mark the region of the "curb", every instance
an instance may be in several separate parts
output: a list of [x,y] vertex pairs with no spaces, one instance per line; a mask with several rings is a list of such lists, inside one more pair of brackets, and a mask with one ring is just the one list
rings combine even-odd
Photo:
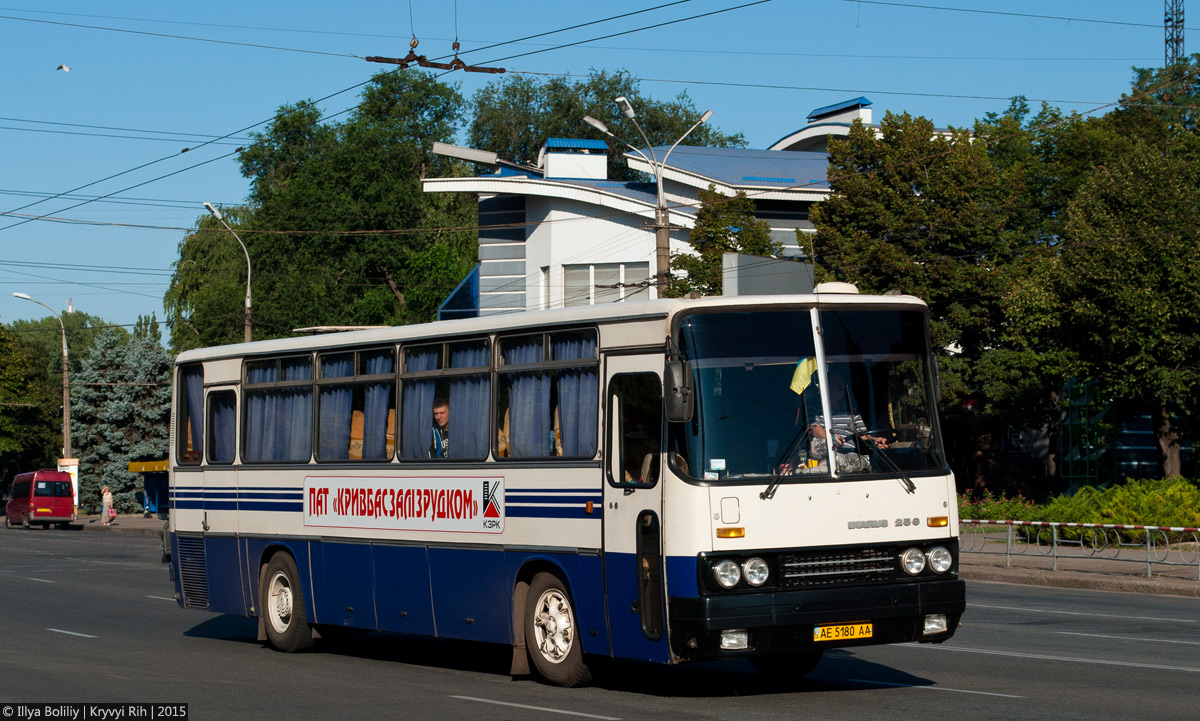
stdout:
[[1160,595],[1195,598],[1200,598],[1200,581],[1189,581],[1175,578],[1123,576],[1117,577],[1101,572],[1048,571],[1044,570],[974,566],[960,566],[960,577],[967,582],[992,582],[1057,588]]

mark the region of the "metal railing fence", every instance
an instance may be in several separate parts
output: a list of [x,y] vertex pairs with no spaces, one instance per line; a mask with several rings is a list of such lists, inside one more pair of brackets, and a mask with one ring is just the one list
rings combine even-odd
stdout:
[[1058,571],[1059,559],[1090,559],[1145,564],[1147,577],[1153,576],[1154,566],[1196,566],[1196,578],[1200,581],[1200,528],[1134,525],[1003,520],[968,520],[960,520],[960,552],[1004,555],[1009,567],[1013,556],[1043,556],[1052,559],[1052,570]]

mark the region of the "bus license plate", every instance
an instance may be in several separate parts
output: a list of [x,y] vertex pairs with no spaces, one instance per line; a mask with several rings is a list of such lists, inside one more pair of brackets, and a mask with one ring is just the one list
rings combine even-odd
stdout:
[[846,640],[869,638],[873,637],[873,623],[854,623],[850,624],[815,626],[813,632],[813,638],[814,642]]

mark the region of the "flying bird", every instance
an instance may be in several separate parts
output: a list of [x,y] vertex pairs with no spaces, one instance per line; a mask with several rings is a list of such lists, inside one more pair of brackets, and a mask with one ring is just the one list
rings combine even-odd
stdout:
[[55,69],[57,70],[61,70],[65,72],[70,72],[70,67],[65,64],[61,64]]

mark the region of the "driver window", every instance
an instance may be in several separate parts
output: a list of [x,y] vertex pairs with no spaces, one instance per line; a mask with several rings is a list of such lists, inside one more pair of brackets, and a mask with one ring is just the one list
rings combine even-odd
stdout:
[[654,485],[660,474],[662,411],[662,384],[657,373],[618,375],[609,383],[609,415],[610,422],[609,443],[609,481],[616,485]]

